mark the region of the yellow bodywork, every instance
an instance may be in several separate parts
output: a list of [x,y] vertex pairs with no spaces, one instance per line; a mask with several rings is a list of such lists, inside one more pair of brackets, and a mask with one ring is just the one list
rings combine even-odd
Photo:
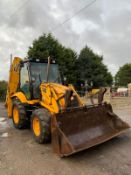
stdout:
[[40,102],[41,106],[45,107],[46,108],[52,113],[60,113],[58,112],[63,111],[65,110],[67,106],[66,107],[66,102],[65,95],[67,91],[72,90],[73,92],[72,98],[76,97],[78,101],[79,106],[83,106],[83,104],[81,100],[78,95],[74,89],[72,85],[69,85],[69,87],[54,83],[42,83],[40,87],[42,96],[42,100]]
[[6,99],[6,104],[9,118],[13,117],[12,116],[12,107],[13,107],[12,103],[12,99],[14,98],[18,98],[22,103],[31,105],[38,104],[39,104],[50,111],[53,114],[59,113],[60,111],[64,111],[67,107],[67,99],[65,99],[66,95],[67,92],[72,91],[72,95],[71,99],[72,101],[74,97],[77,102],[78,106],[83,106],[83,104],[79,96],[72,85],[66,86],[60,84],[54,83],[46,83],[42,82],[40,86],[40,90],[41,98],[39,99],[34,99],[28,100],[23,92],[22,92],[18,89],[20,80],[20,68],[21,58],[15,57],[11,66],[10,71],[8,87]]
[[20,78],[20,63],[22,60],[21,58],[17,57],[15,57],[12,64],[10,68],[9,77],[8,87],[7,89],[6,102],[5,104],[7,108],[8,117],[11,118],[12,116],[12,107],[13,107],[12,103],[12,99],[16,97],[17,98],[23,103],[26,103],[32,105],[39,102],[39,98],[38,100],[27,100],[26,95],[25,97],[24,93],[18,91],[19,82]]
[[31,105],[35,104],[39,102],[39,99],[33,100],[27,100],[26,95],[25,97],[24,93],[20,92],[16,92],[15,94],[10,97],[12,98],[16,97],[23,103],[27,103]]
[[[33,89],[32,82],[34,81],[30,75],[31,71],[27,71],[27,76],[29,76],[29,81],[25,83],[29,83],[29,90],[30,96],[23,90],[25,94],[22,91],[22,77],[20,81],[20,78],[22,74],[21,68],[25,62],[20,62],[22,61],[19,57],[14,58],[14,59],[10,69],[9,81],[8,86],[6,100],[6,104],[9,118],[13,117],[13,122],[16,128],[20,129],[25,126],[25,123],[31,120],[31,126],[32,132],[35,137],[39,143],[43,143],[50,134],[54,152],[61,156],[67,156],[101,143],[102,143],[118,135],[129,127],[126,123],[119,119],[117,115],[113,113],[111,105],[106,103],[97,105],[85,106],[82,102],[79,96],[72,85],[65,86],[61,84],[49,82],[39,82],[38,86],[35,90],[35,92],[39,91],[38,99],[34,99]],[[98,90],[91,92],[91,95],[96,93],[100,91]],[[27,70],[29,70],[31,66],[27,66]],[[19,99],[19,101],[13,99],[15,98]],[[46,109],[48,110],[43,110],[42,107]],[[49,63],[47,67],[49,68]],[[47,71],[48,76],[49,71]],[[32,114],[32,117],[29,115]],[[44,73],[46,74],[46,70]],[[23,122],[22,124],[19,122]]]
[[92,89],[91,91],[87,92],[86,96],[88,97],[93,96],[99,93],[100,89]]
[[21,58],[17,57],[15,57],[12,64],[10,68],[9,76],[9,80],[8,85],[6,99],[6,103],[8,116],[11,117],[12,115],[12,97],[17,91],[19,80],[20,76],[19,78],[20,74],[19,75],[20,67]]

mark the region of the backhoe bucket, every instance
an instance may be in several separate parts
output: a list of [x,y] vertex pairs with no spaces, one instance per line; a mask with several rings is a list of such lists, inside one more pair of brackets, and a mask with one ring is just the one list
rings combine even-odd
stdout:
[[80,108],[74,109],[70,109],[70,111],[61,113],[53,117],[52,118],[52,140],[53,148],[54,152],[55,152],[62,157],[70,155],[80,151],[91,147],[106,141],[118,135],[124,131],[129,128],[129,125],[120,119],[117,115],[113,113],[112,108],[110,104],[100,104],[102,105],[92,106],[88,106]]

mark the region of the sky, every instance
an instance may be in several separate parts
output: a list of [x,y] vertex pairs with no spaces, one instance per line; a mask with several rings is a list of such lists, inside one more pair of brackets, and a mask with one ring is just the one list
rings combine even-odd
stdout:
[[[131,53],[130,55],[131,47],[131,5],[130,0],[62,0],[18,0],[0,0],[0,80],[7,80],[9,71],[10,61],[10,54],[24,58],[27,54],[28,49],[32,44],[33,40],[38,38],[41,34],[52,32],[53,36],[61,42],[65,47],[70,47],[79,53],[82,48],[86,45],[90,47],[92,50],[98,54],[103,55],[104,59],[104,64],[106,64],[110,72],[114,75],[118,71],[119,67],[124,65],[126,63],[131,63]],[[93,3],[89,6],[86,6],[91,3]]]

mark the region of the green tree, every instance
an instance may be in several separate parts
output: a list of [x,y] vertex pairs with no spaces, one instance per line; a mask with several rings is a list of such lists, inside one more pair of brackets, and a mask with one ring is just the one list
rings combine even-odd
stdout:
[[107,71],[109,70],[107,68],[103,63],[103,57],[96,54],[88,47],[86,46],[80,51],[80,55],[79,56],[76,64],[77,74],[78,79],[84,82],[87,80],[88,84],[92,84],[90,83],[93,82],[93,86],[96,87],[104,86],[108,86],[112,84],[112,80],[113,80],[111,73]]
[[127,86],[128,83],[131,83],[131,63],[127,64],[126,64],[119,68],[119,69],[115,76],[115,81],[117,86]]
[[76,79],[75,76],[74,71],[75,63],[77,55],[72,49],[68,48],[67,48],[63,46],[50,34],[46,35],[47,34],[44,34],[41,36],[36,40],[34,40],[32,47],[29,47],[28,56],[29,59],[32,58],[47,59],[48,56],[54,57],[58,63],[59,65],[60,71],[63,76],[66,76],[68,83],[74,83]]
[[3,80],[4,81],[0,81],[0,101],[1,101],[5,100],[7,88],[7,82]]
[[29,47],[28,54],[28,59],[32,58],[47,59],[48,56],[54,57],[58,63],[59,65],[60,71],[62,76],[67,78],[67,82],[69,83],[76,84],[78,85],[78,81],[83,81],[88,80],[88,84],[89,83],[93,82],[94,86],[97,87],[102,86],[111,85],[112,81],[112,77],[111,73],[108,72],[107,68],[103,63],[103,57],[98,55],[93,52],[90,48],[86,47],[82,49],[78,58],[77,60],[77,56],[76,52],[69,48],[64,47],[63,45],[59,43],[57,39],[56,39],[50,34],[43,34],[43,35],[38,38],[38,39],[34,41],[31,47]]

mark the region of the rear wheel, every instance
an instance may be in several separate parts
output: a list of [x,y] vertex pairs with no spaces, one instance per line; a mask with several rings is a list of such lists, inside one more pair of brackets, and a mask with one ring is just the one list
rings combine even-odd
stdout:
[[46,143],[50,142],[51,138],[51,114],[45,109],[39,108],[41,109],[37,109],[32,113],[31,122],[31,127],[33,135],[35,139],[38,143]]
[[14,99],[13,102],[13,106],[12,115],[13,123],[15,127],[16,128],[21,129],[26,128],[28,120],[27,122],[26,113],[26,112],[25,108],[21,102],[17,99]]

